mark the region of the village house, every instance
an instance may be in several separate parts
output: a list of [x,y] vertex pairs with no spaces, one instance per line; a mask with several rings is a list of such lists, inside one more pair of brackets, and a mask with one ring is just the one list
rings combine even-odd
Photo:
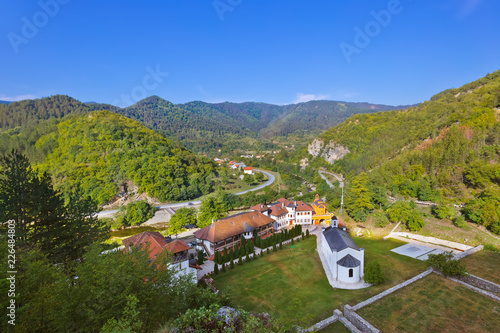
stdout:
[[253,175],[253,168],[251,167],[244,167],[244,174],[248,174]]
[[194,234],[197,240],[199,246],[203,247],[208,255],[211,256],[217,251],[221,251],[225,248],[231,248],[240,242],[243,236],[247,240],[251,240],[255,231],[260,238],[265,238],[273,234],[273,227],[274,219],[259,212],[253,211],[238,214],[221,219],[201,229],[197,230]]
[[290,201],[281,197],[276,203],[268,204],[270,205],[259,204],[251,208],[252,210],[260,212],[275,219],[275,231],[280,231],[288,226],[299,225],[308,225],[312,224],[312,218],[315,210],[308,204],[301,201]]
[[345,230],[335,227],[330,226],[323,231],[321,235],[321,249],[325,257],[328,267],[324,267],[331,271],[333,278],[343,283],[357,283],[361,281],[364,275],[364,249],[358,247],[347,232]]
[[124,251],[134,251],[134,249],[149,250],[150,263],[162,252],[166,251],[170,259],[170,264],[176,268],[176,276],[180,278],[189,276],[193,279],[193,283],[197,281],[197,275],[195,267],[190,266],[188,252],[189,248],[182,240],[171,240],[166,238],[158,232],[151,232],[147,231],[125,239],[122,241],[125,247]]

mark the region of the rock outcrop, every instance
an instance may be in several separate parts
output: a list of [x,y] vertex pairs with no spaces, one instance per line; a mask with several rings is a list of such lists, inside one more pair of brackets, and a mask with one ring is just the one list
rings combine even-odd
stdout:
[[335,142],[331,141],[325,146],[325,144],[322,140],[316,139],[308,146],[308,153],[315,157],[320,156],[324,158],[328,163],[333,164],[337,160],[341,159],[350,152],[348,148],[341,145],[336,144]]

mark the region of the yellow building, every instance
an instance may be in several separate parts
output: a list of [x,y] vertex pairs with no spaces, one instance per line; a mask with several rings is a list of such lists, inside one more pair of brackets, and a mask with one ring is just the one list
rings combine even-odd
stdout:
[[313,224],[317,225],[323,222],[330,225],[331,223],[332,218],[335,214],[328,212],[326,205],[323,201],[319,196],[320,195],[316,194],[315,200],[312,206],[314,210],[315,214],[313,214],[312,221],[313,219]]

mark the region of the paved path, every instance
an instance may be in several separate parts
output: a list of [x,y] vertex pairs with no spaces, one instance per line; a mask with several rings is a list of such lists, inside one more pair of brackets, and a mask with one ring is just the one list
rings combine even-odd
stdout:
[[[249,192],[261,190],[265,187],[271,185],[275,181],[275,177],[271,173],[261,170],[256,169],[255,172],[260,172],[268,176],[269,179],[263,184],[251,189],[237,193],[235,195],[242,195]],[[201,200],[195,200],[193,201],[183,202],[179,203],[160,205],[161,206],[156,206],[157,210],[161,209],[172,208],[176,208],[196,206],[201,204]],[[102,211],[98,214],[98,218],[108,217],[115,214],[120,211],[118,209],[114,210],[110,210]]]
[[334,176],[339,182],[339,187],[344,187],[344,182],[341,175],[340,176],[336,174],[329,172],[321,170],[318,170],[319,173],[321,178],[325,180],[330,187],[334,187],[334,185],[322,174],[328,174]]

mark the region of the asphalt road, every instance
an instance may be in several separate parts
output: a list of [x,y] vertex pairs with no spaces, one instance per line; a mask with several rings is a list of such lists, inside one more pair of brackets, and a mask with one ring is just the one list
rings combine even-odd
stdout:
[[323,174],[324,173],[334,176],[339,182],[339,187],[344,187],[344,183],[341,177],[336,174],[333,173],[320,170],[319,169],[320,177],[325,180],[330,187],[334,187]]
[[[271,185],[275,181],[275,177],[271,173],[261,170],[254,170],[254,171],[263,173],[263,174],[267,175],[269,179],[263,184],[251,189],[237,193],[235,195],[242,195],[249,192],[261,190],[265,187]],[[200,200],[191,201],[179,203],[156,206],[157,209],[176,208],[193,206],[202,204]],[[119,212],[118,208],[117,210],[110,210],[102,211],[98,214],[98,218],[101,218],[113,215],[118,212]]]

